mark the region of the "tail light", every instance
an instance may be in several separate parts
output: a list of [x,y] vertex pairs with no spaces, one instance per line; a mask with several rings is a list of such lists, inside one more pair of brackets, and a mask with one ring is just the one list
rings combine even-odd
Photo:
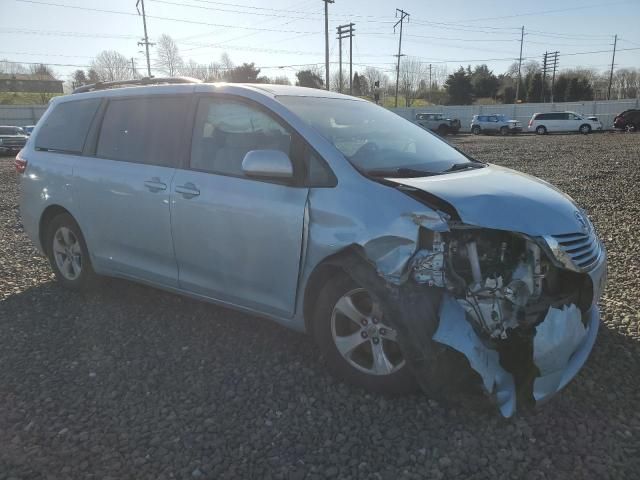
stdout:
[[528,127],[531,127],[533,123],[533,119],[530,119],[528,125]]
[[17,155],[14,163],[16,171],[18,174],[22,174],[26,171],[27,165],[27,160],[22,157],[20,153]]

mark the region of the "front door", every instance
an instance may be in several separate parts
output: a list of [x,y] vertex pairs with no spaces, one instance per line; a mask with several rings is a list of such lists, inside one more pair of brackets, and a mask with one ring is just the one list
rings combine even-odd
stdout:
[[194,128],[189,169],[177,169],[172,185],[172,228],[181,288],[228,303],[272,314],[290,316],[294,310],[302,248],[304,215],[308,188],[248,178],[242,172],[242,161],[249,150],[278,149],[291,155],[292,132],[258,105],[226,97],[205,97],[199,101]]
[[76,163],[74,169],[74,197],[78,202],[82,217],[81,222],[97,270],[119,274],[169,286],[178,286],[178,276],[171,234],[170,203],[170,186],[184,148],[182,132],[188,106],[188,97],[146,96],[111,100],[107,106],[93,157],[82,157]]

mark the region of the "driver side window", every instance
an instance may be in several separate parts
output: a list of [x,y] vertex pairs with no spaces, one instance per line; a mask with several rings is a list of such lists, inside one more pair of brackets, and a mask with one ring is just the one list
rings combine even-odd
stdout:
[[243,176],[242,162],[246,153],[252,150],[280,150],[290,156],[292,134],[271,116],[253,105],[233,99],[215,98],[204,98],[199,102],[192,141],[190,168],[224,175]]

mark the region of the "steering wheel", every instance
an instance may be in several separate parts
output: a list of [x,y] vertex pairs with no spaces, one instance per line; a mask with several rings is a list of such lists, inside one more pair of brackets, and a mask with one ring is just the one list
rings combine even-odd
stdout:
[[379,146],[376,143],[372,142],[368,142],[364,144],[357,150],[353,156],[358,156],[362,154],[368,154],[376,152],[380,150]]

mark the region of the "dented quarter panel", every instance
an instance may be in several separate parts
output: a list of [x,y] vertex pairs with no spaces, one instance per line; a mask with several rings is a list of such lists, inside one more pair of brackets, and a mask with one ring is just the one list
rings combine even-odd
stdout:
[[492,165],[483,168],[423,178],[394,179],[393,181],[425,191],[437,196],[453,205],[457,211],[463,223],[488,228],[518,232],[532,236],[567,234],[582,231],[582,225],[577,221],[575,213],[578,209],[571,198],[550,184],[537,178],[506,168]]

